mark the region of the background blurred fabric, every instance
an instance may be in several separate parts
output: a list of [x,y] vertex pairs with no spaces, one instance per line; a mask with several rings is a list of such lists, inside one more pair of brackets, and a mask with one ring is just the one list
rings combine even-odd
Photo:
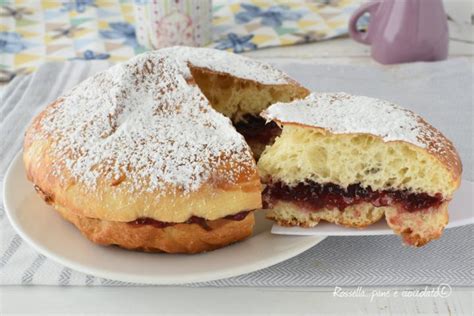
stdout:
[[[135,32],[133,0],[72,0],[68,1],[50,0],[0,0],[0,82],[8,82],[16,75],[33,71],[41,64],[48,61],[77,60],[108,60],[112,62],[120,62],[146,50],[137,43]],[[351,14],[364,0],[300,0],[280,1],[258,0],[213,0],[213,42],[208,45],[215,48],[233,51],[237,53],[266,47],[291,45],[327,39],[346,34],[348,20]],[[149,0],[134,0],[142,3]]]

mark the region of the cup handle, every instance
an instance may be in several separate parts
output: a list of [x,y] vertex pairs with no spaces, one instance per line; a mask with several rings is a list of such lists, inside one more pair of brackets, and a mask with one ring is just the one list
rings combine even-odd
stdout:
[[357,9],[355,11],[351,17],[349,23],[349,33],[352,38],[356,41],[365,44],[371,44],[370,32],[370,28],[369,26],[366,33],[357,31],[357,22],[363,14],[368,13],[372,15],[377,9],[382,1],[378,1],[374,1],[364,4]]

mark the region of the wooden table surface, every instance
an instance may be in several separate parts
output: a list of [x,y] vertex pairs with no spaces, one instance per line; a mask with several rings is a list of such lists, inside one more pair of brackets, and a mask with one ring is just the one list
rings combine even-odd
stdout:
[[[359,315],[375,314],[386,315],[411,315],[419,313],[430,315],[473,315],[473,306],[474,296],[472,288],[454,288],[449,296],[445,298],[422,297],[408,298],[395,297],[394,293],[400,288],[364,288],[367,293],[374,291],[380,295],[372,300],[368,297],[339,298],[334,296],[334,288],[194,288],[172,287],[94,287],[58,287],[36,286],[27,287],[17,286],[2,286],[0,290],[0,314],[18,313],[35,314],[107,313],[148,314],[189,314],[220,315],[227,313],[251,315],[252,314],[336,314]],[[266,49],[245,54],[258,59],[286,60],[296,59],[301,61],[319,63],[357,64],[376,64],[370,57],[370,47],[356,43],[346,37],[324,42],[295,46]],[[473,24],[460,25],[450,22],[450,58],[464,57],[474,63]],[[463,4],[456,14],[463,15]],[[472,15],[472,2],[470,10]]]

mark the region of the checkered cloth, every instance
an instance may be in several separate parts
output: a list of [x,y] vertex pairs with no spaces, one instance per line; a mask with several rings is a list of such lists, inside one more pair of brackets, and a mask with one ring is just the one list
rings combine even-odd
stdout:
[[[29,73],[45,62],[81,59],[86,60],[108,60],[112,62],[124,61],[145,50],[137,41],[136,34],[137,25],[134,13],[134,6],[145,6],[152,0],[136,0],[104,1],[84,0],[80,1],[38,0],[25,1],[13,0],[0,0],[0,83],[10,81],[14,76]],[[348,33],[347,25],[352,12],[366,0],[339,0],[335,1],[321,0],[308,1],[304,0],[213,0],[212,42],[208,46],[238,53],[267,47],[291,45],[324,40]],[[173,0],[159,0],[166,7]],[[199,1],[190,1],[182,4],[199,3]],[[367,20],[362,18],[361,23],[366,24]]]

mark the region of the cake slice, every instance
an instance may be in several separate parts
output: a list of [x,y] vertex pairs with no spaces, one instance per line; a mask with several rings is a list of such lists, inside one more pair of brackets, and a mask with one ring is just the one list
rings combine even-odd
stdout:
[[437,130],[416,114],[389,102],[362,96],[354,96],[344,93],[322,93],[310,95],[304,99],[287,103],[276,103],[262,113],[263,117],[278,124],[282,129],[281,135],[262,154],[258,164],[260,174],[265,186],[263,194],[264,206],[269,209],[268,217],[283,226],[313,227],[322,220],[350,227],[363,227],[373,224],[385,216],[387,223],[408,245],[421,246],[440,237],[448,221],[448,204],[460,183],[462,168],[460,159],[452,143]]

